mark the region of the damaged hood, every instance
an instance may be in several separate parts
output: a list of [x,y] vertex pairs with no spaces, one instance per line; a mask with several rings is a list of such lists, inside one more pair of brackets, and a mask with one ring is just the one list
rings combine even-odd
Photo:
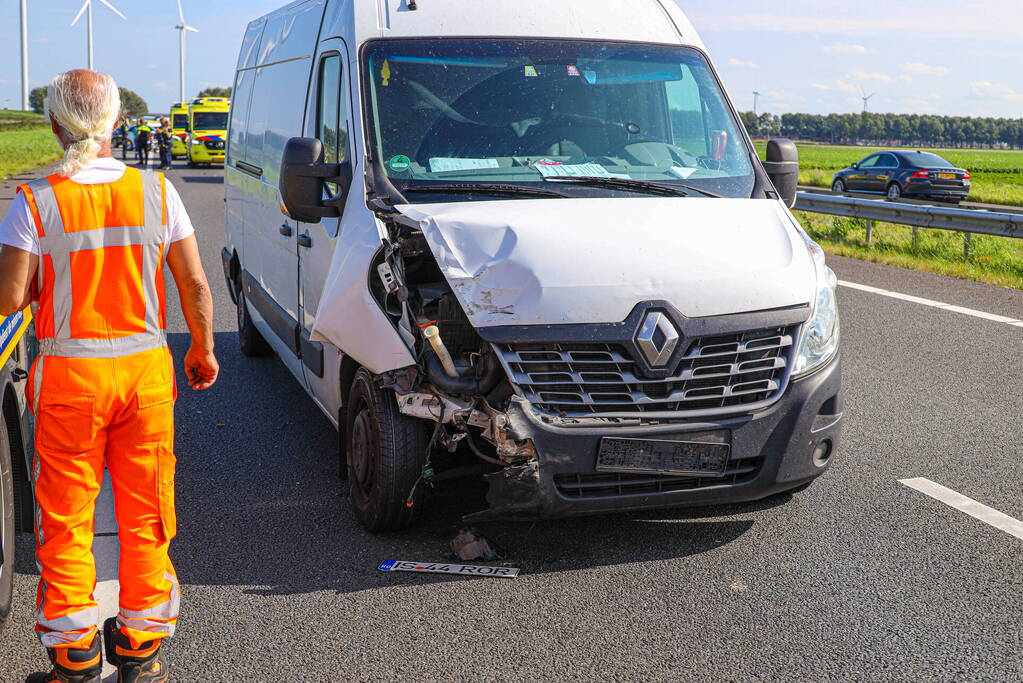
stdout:
[[804,304],[812,301],[816,274],[808,250],[781,203],[773,200],[672,198],[600,199],[554,199],[406,205],[395,208],[420,226],[443,273],[474,327],[521,325],[621,322],[641,302],[666,299],[688,318],[751,312]]

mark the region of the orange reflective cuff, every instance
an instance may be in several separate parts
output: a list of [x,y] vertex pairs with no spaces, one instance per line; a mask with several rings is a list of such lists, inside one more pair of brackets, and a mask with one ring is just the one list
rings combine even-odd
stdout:
[[83,671],[98,666],[102,660],[102,656],[99,651],[94,658],[84,661],[74,661],[69,657],[68,649],[88,649],[92,645],[91,640],[88,646],[83,648],[73,647],[58,648],[56,651],[55,663],[65,670],[74,671]]

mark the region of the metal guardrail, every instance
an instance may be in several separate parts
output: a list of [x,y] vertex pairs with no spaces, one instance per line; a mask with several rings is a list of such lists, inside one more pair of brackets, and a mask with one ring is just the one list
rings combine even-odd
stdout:
[[797,196],[796,210],[862,219],[868,221],[867,228],[870,233],[874,221],[918,227],[1006,237],[1023,238],[1023,214],[1002,213],[993,211],[901,203],[884,200],[864,199],[838,195],[827,195],[800,191]]

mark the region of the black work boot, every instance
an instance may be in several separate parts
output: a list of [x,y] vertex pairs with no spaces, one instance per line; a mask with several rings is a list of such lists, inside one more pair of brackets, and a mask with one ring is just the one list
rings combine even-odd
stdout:
[[162,639],[153,640],[138,649],[134,649],[129,638],[121,632],[116,623],[116,617],[111,617],[104,622],[104,635],[107,661],[118,668],[118,683],[163,683],[168,681],[168,670],[159,657]]
[[26,679],[26,683],[101,683],[102,663],[100,636],[96,634],[93,638],[92,642],[88,649],[52,648],[47,648],[47,653],[54,668],[49,672],[41,672],[33,674]]

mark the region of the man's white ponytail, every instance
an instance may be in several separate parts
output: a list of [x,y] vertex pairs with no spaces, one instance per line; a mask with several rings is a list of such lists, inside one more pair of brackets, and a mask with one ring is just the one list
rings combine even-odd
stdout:
[[91,161],[97,158],[103,143],[110,139],[115,124],[120,114],[120,97],[116,83],[109,75],[81,70],[73,70],[55,76],[47,88],[46,109],[48,114],[64,132],[66,145],[63,163],[58,170],[61,175],[69,177],[86,167]]

